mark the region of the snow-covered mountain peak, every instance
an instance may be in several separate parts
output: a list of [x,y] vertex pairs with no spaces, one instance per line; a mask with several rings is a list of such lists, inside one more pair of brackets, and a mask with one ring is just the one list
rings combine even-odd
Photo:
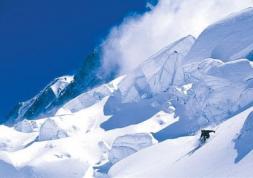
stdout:
[[101,59],[100,54],[100,48],[95,49],[92,53],[87,56],[82,65],[73,77],[65,76],[57,78],[42,90],[38,95],[27,101],[21,103],[15,107],[13,111],[9,114],[9,118],[8,123],[11,123],[16,120],[29,119],[35,119],[39,117],[53,116],[56,112],[59,109],[65,104],[74,98],[81,94],[110,81],[113,80],[118,73],[118,68],[113,68],[105,72],[103,68]]
[[25,118],[29,118],[33,116],[33,115],[37,115],[41,113],[46,110],[49,105],[59,98],[61,93],[73,80],[73,76],[63,76],[55,79],[42,90],[40,91],[38,95],[37,95],[31,99],[24,102],[19,103],[9,115],[9,118],[8,123],[14,123]]
[[73,76],[63,76],[58,78],[57,78],[51,86],[50,84],[50,87],[54,93],[56,97],[59,97],[61,93],[64,89],[65,88],[73,81]]

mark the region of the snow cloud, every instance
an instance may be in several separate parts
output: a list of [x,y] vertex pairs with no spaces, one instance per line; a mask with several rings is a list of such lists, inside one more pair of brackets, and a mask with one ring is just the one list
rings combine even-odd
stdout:
[[103,49],[104,67],[107,68],[113,65],[120,65],[122,73],[131,70],[160,49],[172,42],[180,38],[190,34],[196,37],[209,25],[222,18],[223,18],[231,13],[244,9],[253,5],[253,0],[160,0],[156,6],[151,6],[148,2],[147,7],[151,10],[140,16],[136,16],[126,17],[122,24],[113,28],[103,44]]

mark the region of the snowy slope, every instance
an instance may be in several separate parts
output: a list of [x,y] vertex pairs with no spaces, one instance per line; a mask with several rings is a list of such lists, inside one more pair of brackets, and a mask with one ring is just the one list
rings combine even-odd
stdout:
[[115,67],[107,71],[104,71],[102,61],[100,55],[101,46],[96,48],[93,52],[86,57],[82,65],[77,71],[74,76],[65,76],[57,78],[52,82],[45,87],[40,93],[31,99],[27,101],[19,103],[11,112],[8,117],[8,123],[11,123],[16,120],[29,119],[35,119],[47,116],[53,116],[58,109],[71,100],[79,95],[92,89],[108,82],[115,78],[118,73],[118,69]]
[[65,76],[57,78],[48,85],[37,95],[31,99],[27,101],[19,103],[9,115],[8,117],[9,117],[8,123],[12,123],[23,119],[32,117],[33,115],[37,115],[37,116],[46,110],[49,106],[52,103],[59,98],[60,94],[73,80],[73,76]]
[[[117,137],[132,133],[132,137],[135,138],[134,133],[140,133],[159,129],[160,125],[158,121],[155,121],[160,117],[155,117],[148,122],[122,129],[123,130],[114,130],[106,132],[98,128],[100,122],[107,119],[106,116],[100,115],[103,104],[103,102],[99,104],[75,114],[52,118],[47,118],[35,121],[40,128],[39,130],[35,129],[33,132],[24,134],[16,131],[12,128],[0,128],[1,132],[4,132],[10,136],[8,137],[4,135],[1,145],[2,145],[0,153],[0,177],[8,178],[25,177],[23,178],[36,177],[65,178],[74,177],[82,177],[89,174],[93,175],[93,171],[92,167],[98,167],[102,164],[108,162],[110,146]],[[145,136],[140,144],[146,144]],[[8,133],[14,132],[17,136]],[[147,140],[147,147],[150,142],[151,141]],[[130,142],[128,145],[135,144]],[[46,122],[48,126],[44,126]],[[112,160],[112,153],[110,153],[111,157]],[[64,131],[64,133],[58,131]]]
[[[103,114],[103,110],[109,96],[102,98],[93,105],[89,107],[84,106],[78,111],[70,112],[68,103],[55,117],[44,118],[32,121],[24,120],[11,127],[1,126],[0,132],[7,133],[1,136],[0,159],[0,177],[9,178],[14,178],[19,177],[24,178],[37,177],[48,178],[92,177],[97,174],[94,168],[100,169],[100,167],[111,160],[124,158],[126,154],[119,144],[124,144],[126,150],[126,145],[131,149],[135,148],[135,151],[127,154],[131,154],[141,149],[156,143],[150,135],[149,132],[156,132],[176,121],[171,114],[160,112],[155,115],[148,120],[144,122],[119,129],[107,131],[102,130],[99,125],[111,117]],[[118,78],[107,85],[117,87],[117,83],[122,78]],[[139,144],[135,143],[136,138],[139,140]],[[114,148],[111,152],[111,148],[114,143]],[[78,97],[72,101],[78,101]],[[115,144],[113,140],[119,140]],[[116,144],[118,145],[116,150]]]
[[122,97],[126,102],[131,102],[131,100],[135,100],[148,97],[151,95],[167,90],[169,86],[182,83],[182,71],[180,71],[181,62],[182,60],[191,48],[195,41],[194,37],[190,36],[181,39],[171,44],[160,51],[156,54],[152,56],[148,59],[136,69],[133,73],[128,75],[119,86],[119,90]]
[[61,114],[62,109],[63,110],[73,112],[71,113],[76,112],[93,105],[98,102],[105,97],[108,96],[112,95],[113,92],[118,89],[118,85],[124,77],[124,76],[120,77],[119,77],[111,82],[107,83],[109,84],[100,85],[100,86],[90,90],[90,91],[83,93],[74,98],[61,107],[60,111],[59,111],[55,114],[57,115]]
[[157,139],[162,140],[169,138],[174,138],[179,136],[188,135],[195,132],[202,127],[219,123],[225,120],[235,113],[236,113],[252,105],[253,90],[252,85],[252,81],[253,69],[249,61],[244,59],[224,63],[221,61],[211,59],[207,59],[197,63],[190,64],[184,67],[186,83],[190,83],[191,87],[186,94],[181,89],[177,87],[168,92],[168,98],[175,107],[177,115],[180,117],[179,122],[161,131],[155,135]]
[[[253,48],[252,43],[253,37],[250,29],[252,28],[252,8],[248,8],[242,12],[236,13],[208,27],[199,37],[196,42],[193,37],[189,36],[174,43],[163,49],[148,60],[142,65],[141,69],[137,69],[136,74],[128,77],[128,81],[123,87],[128,91],[121,90],[123,95],[130,95],[124,98],[127,102],[130,97],[134,99],[141,97],[149,97],[150,93],[139,94],[143,92],[142,90],[150,90],[153,92],[159,92],[168,88],[168,86],[175,82],[178,84],[181,78],[182,72],[178,70],[176,74],[174,69],[177,68],[183,63],[190,63],[208,58],[220,59],[222,61],[228,61],[243,58],[252,58]],[[58,99],[52,99],[52,96],[43,96],[43,99],[37,97],[36,103],[33,99],[22,103],[11,113],[10,118],[14,119],[19,118],[34,118],[43,113],[51,111],[52,116],[55,112],[54,108],[58,108],[67,102],[80,94],[109,81],[117,74],[117,69],[112,69],[107,72],[101,70],[101,61],[98,49],[89,55],[69,86],[64,89],[58,97]],[[134,83],[131,78],[139,78],[139,80]],[[130,88],[125,86],[126,85],[133,86]],[[168,56],[172,59],[167,60]],[[179,52],[174,55],[173,52]],[[166,76],[168,79],[165,83]],[[160,60],[155,60],[156,57]],[[44,105],[40,103],[45,103]]]
[[241,12],[230,15],[230,17],[224,19],[210,26],[205,30],[200,35],[192,49],[189,53],[185,59],[185,62],[188,63],[201,60],[207,58],[213,58],[220,59],[226,61],[243,58],[249,57],[250,59],[253,49],[253,34],[251,33],[253,26],[253,8],[249,8]]
[[199,140],[200,132],[195,135],[177,138],[175,139],[170,139],[159,144],[141,151],[119,162],[111,168],[109,174],[111,178],[164,178],[168,177],[181,178],[201,178],[203,177],[208,178],[219,177],[223,178],[227,177],[234,178],[252,178],[253,152],[252,153],[253,146],[252,142],[253,130],[252,124],[253,120],[252,114],[253,108],[249,108],[249,109],[231,118],[227,121],[213,128],[216,132],[206,144],[199,146]]

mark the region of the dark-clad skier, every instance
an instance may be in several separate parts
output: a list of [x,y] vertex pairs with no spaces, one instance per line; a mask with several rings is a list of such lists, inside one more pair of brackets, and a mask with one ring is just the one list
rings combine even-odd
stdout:
[[200,140],[204,142],[209,138],[210,138],[210,133],[215,133],[215,131],[213,130],[201,130],[201,133]]

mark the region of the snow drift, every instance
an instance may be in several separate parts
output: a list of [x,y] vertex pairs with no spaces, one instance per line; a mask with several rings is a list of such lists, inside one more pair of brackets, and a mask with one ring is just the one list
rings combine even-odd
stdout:
[[253,19],[253,13],[252,8],[249,8],[239,13],[235,13],[224,19],[210,26],[205,30],[201,34],[192,49],[188,54],[185,60],[186,63],[189,63],[207,58],[213,58],[220,59],[224,61],[228,61],[243,58],[249,57],[253,50],[253,42],[252,44],[253,36],[250,30],[253,28],[253,24],[251,23]]

